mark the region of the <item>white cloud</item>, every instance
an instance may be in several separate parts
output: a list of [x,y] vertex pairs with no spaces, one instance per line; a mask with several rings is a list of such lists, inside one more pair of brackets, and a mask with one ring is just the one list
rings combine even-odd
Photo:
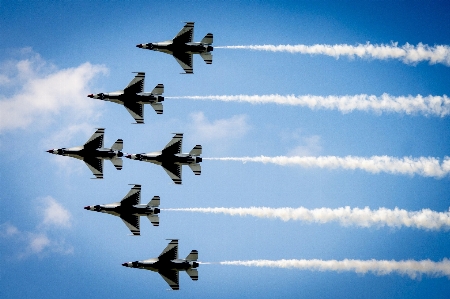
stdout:
[[0,84],[11,85],[16,88],[10,95],[0,94],[0,133],[9,130],[41,127],[53,123],[59,114],[64,113],[64,120],[70,119],[74,122],[89,122],[98,115],[99,101],[94,101],[86,96],[91,92],[89,85],[92,79],[100,74],[104,74],[108,71],[104,65],[93,65],[87,62],[73,68],[60,69],[42,59],[38,54],[34,53],[29,49],[25,49],[21,53],[27,57],[18,61],[5,61],[0,69]]
[[203,112],[199,112],[191,114],[193,122],[192,126],[195,132],[199,137],[200,139],[207,140],[226,140],[237,139],[241,138],[249,131],[250,127],[247,122],[247,115],[235,115],[228,119],[221,119],[213,121],[209,121],[205,116]]
[[42,200],[43,202],[43,207],[41,207],[44,218],[42,222],[43,225],[53,225],[59,227],[71,227],[71,216],[70,212],[66,209],[54,199],[49,196]]
[[0,237],[8,237],[13,236],[19,233],[19,230],[14,226],[8,223],[4,223],[0,225]]
[[[37,209],[42,218],[40,222],[36,226],[34,230],[28,231],[21,231],[15,226],[7,222],[0,225],[0,237],[8,240],[8,246],[12,246],[14,254],[20,259],[26,258],[32,255],[44,256],[50,253],[69,254],[74,253],[74,247],[66,243],[63,236],[55,238],[51,236],[55,227],[60,228],[69,228],[71,225],[71,216],[70,212],[54,199],[51,196],[41,199],[42,205]],[[61,230],[57,233],[61,236]]]
[[50,245],[50,241],[46,235],[42,233],[38,234],[31,234],[29,240],[29,247],[32,253],[41,253],[44,249]]

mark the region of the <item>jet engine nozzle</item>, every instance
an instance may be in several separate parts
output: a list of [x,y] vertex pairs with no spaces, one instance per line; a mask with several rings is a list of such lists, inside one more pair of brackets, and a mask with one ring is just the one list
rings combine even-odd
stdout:
[[202,162],[202,158],[200,157],[196,157],[196,163]]
[[193,262],[192,267],[193,268],[197,268],[199,265],[199,263],[197,262]]
[[158,102],[163,102],[164,101],[164,97],[162,96],[158,96]]
[[212,46],[208,46],[207,48],[207,52],[209,52],[213,51],[213,47]]
[[153,214],[154,213],[155,214],[159,214],[160,213],[160,209],[158,208],[154,208]]

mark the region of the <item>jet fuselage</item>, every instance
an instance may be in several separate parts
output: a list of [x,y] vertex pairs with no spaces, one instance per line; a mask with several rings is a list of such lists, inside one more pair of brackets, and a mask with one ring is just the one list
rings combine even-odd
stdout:
[[212,45],[207,45],[199,42],[183,43],[174,43],[171,41],[164,41],[166,42],[151,43],[143,44],[139,44],[135,47],[146,49],[167,53],[168,54],[172,54],[178,52],[182,53],[197,54],[214,51]]
[[84,209],[99,212],[105,213],[112,214],[117,216],[122,214],[126,214],[138,216],[146,216],[160,213],[160,209],[155,207],[149,207],[151,206],[141,204],[129,206],[124,206],[119,203],[114,203],[112,204],[89,206],[84,207]]
[[159,165],[163,164],[168,163],[183,165],[187,165],[202,162],[202,158],[197,156],[193,156],[188,154],[174,154],[164,155],[161,151],[155,152],[143,154],[136,154],[128,155],[125,157],[135,160],[150,162]]
[[91,149],[84,148],[83,146],[77,146],[79,147],[65,148],[48,150],[47,152],[54,154],[65,156],[68,156],[76,158],[83,158],[87,157],[107,159],[111,159],[117,157],[123,157],[123,153],[120,151],[116,151],[107,148]]
[[116,92],[106,93],[92,94],[88,95],[88,97],[101,100],[108,101],[120,104],[129,103],[149,104],[156,103],[165,101],[163,96],[156,96],[151,93],[125,93],[122,91],[118,91]]
[[156,272],[167,270],[171,270],[184,271],[197,268],[199,265],[199,263],[194,261],[188,261],[184,259],[165,260],[161,260],[157,258],[152,259],[125,263],[121,264],[126,267],[137,268],[141,269],[150,270]]

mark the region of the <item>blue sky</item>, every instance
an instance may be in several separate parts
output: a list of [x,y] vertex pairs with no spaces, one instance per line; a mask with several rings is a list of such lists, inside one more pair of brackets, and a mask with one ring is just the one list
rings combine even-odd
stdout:
[[[85,211],[84,206],[118,201],[130,190],[128,184],[142,184],[142,200],[147,203],[155,194],[161,196],[161,208],[224,207],[319,208],[360,207],[449,212],[450,187],[448,174],[441,178],[350,170],[208,160],[202,161],[202,176],[196,176],[186,167],[183,172],[183,186],[174,185],[161,167],[126,159],[120,172],[105,160],[103,180],[91,180],[92,174],[81,161],[45,153],[52,148],[82,145],[98,127],[105,127],[105,146],[111,146],[117,138],[124,138],[124,152],[137,153],[161,150],[176,131],[184,133],[184,153],[197,144],[203,145],[203,157],[286,156],[349,156],[434,157],[442,161],[450,152],[450,117],[390,112],[355,111],[350,112],[294,106],[166,98],[164,102],[164,115],[158,115],[149,107],[145,108],[145,125],[132,125],[132,118],[122,106],[89,99],[86,94],[122,90],[139,70],[146,73],[145,91],[151,91],[156,84],[164,83],[166,97],[222,95],[297,95],[338,96],[364,94],[380,96],[385,92],[393,96],[443,96],[449,94],[450,67],[441,63],[405,63],[398,59],[349,58],[233,49],[214,49],[212,65],[206,65],[199,56],[194,57],[194,75],[179,75],[182,69],[170,55],[137,49],[135,44],[169,40],[183,27],[183,21],[194,21],[196,42],[209,32],[214,34],[214,46],[253,45],[375,44],[450,45],[450,11],[446,1],[428,2],[349,1],[344,4],[314,1],[172,1],[168,3],[144,1],[110,2],[57,1],[0,1],[0,108],[0,175],[1,181],[0,204],[0,297],[5,298],[32,296],[49,298],[94,296],[115,298],[152,296],[161,297],[187,296],[229,298],[245,297],[372,298],[445,298],[450,291],[449,278],[426,275],[413,279],[407,275],[304,270],[220,265],[222,261],[301,259],[338,260],[430,260],[438,262],[450,256],[449,227],[436,230],[402,227],[341,225],[337,222],[317,223],[202,213],[162,211],[160,227],[154,227],[145,219],[141,219],[141,237],[130,237],[127,228],[117,217]],[[199,267],[199,280],[193,283],[186,274],[180,272],[180,292],[168,292],[166,283],[156,273],[122,267],[120,263],[158,256],[167,243],[166,238],[179,238],[179,254],[183,257],[196,248],[201,261],[214,263]]]

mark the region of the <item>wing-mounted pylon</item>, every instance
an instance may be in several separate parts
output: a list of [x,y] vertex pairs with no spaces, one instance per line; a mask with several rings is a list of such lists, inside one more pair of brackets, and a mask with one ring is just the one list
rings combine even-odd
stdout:
[[165,155],[170,154],[172,155],[181,153],[182,149],[182,147],[183,133],[175,133],[175,135],[170,142],[166,145],[162,151],[162,154]]
[[176,239],[169,239],[171,240],[170,242],[158,257],[161,260],[171,260],[178,259],[178,240]]
[[135,76],[124,90],[124,93],[127,94],[133,94],[142,93],[144,89],[145,73],[146,72],[134,72],[137,73],[136,76]]
[[84,148],[87,149],[91,150],[96,149],[103,148],[104,142],[104,133],[105,129],[103,128],[98,128],[96,131],[88,140],[84,145]]
[[186,23],[184,26],[179,32],[173,39],[172,42],[175,44],[188,43],[192,42],[194,34],[194,22],[184,22]]
[[122,206],[131,206],[140,204],[141,198],[141,185],[135,184],[134,184],[132,188],[130,190],[120,202]]

